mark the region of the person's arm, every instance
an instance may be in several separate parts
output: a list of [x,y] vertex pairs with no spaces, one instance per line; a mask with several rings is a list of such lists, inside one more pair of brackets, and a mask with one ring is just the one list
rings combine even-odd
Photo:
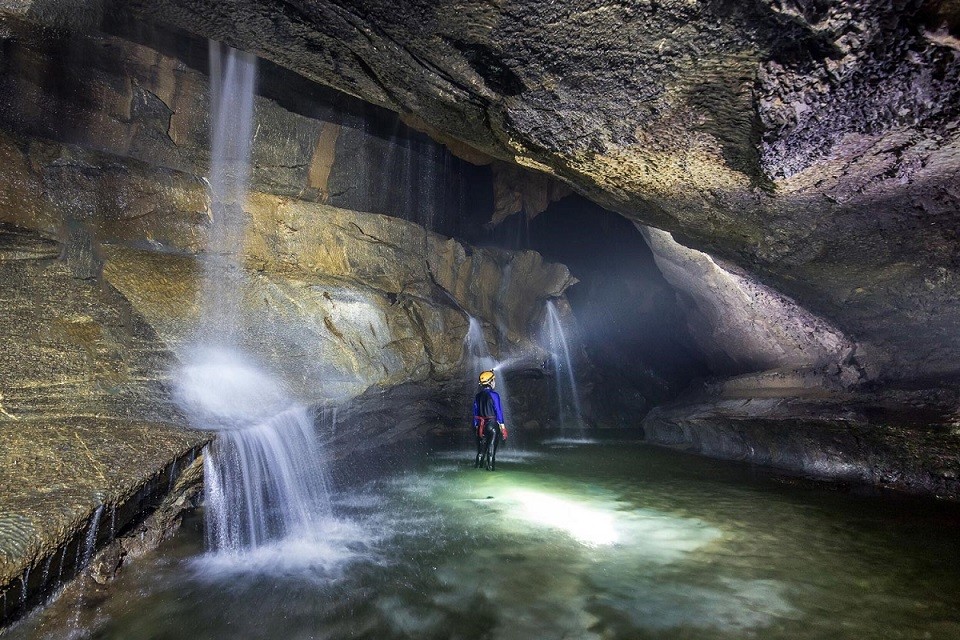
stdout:
[[479,414],[479,410],[478,399],[475,395],[473,406],[473,424],[474,428],[479,427],[479,421],[477,417]]
[[491,395],[493,402],[495,410],[496,418],[498,423],[503,424],[504,420],[502,409],[501,402],[499,394],[495,391],[491,391]]

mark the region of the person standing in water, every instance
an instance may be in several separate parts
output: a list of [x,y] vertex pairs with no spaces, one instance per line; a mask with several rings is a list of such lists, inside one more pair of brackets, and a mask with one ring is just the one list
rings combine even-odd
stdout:
[[475,469],[484,466],[487,470],[494,471],[495,467],[496,452],[501,439],[506,440],[507,432],[504,421],[500,397],[495,390],[495,374],[493,370],[482,371],[479,377],[480,388],[474,399],[474,420],[473,424],[476,431],[478,447],[475,464]]

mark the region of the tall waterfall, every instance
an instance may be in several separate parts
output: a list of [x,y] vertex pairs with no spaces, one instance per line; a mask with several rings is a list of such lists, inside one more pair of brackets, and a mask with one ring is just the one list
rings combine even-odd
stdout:
[[199,300],[200,320],[194,344],[175,378],[175,397],[194,427],[219,431],[205,458],[205,515],[209,549],[228,557],[242,556],[269,543],[292,539],[302,542],[318,535],[330,504],[322,452],[317,440],[312,412],[295,401],[280,381],[240,348],[244,319],[244,292],[246,281],[242,261],[246,219],[244,209],[250,176],[256,70],[256,58],[211,41],[210,45],[212,154],[209,180],[212,203],[210,225]]
[[254,94],[256,79],[256,58],[252,54],[241,52],[211,40],[210,44],[211,122],[211,159],[209,177],[212,218],[208,233],[200,302],[201,312],[200,341],[207,345],[214,344],[230,345],[235,343],[241,311],[243,285],[242,252],[246,225],[244,207],[246,203],[250,176],[254,113]]
[[561,430],[572,427],[582,430],[584,426],[577,384],[567,339],[561,319],[553,301],[549,300],[546,304],[546,314],[545,337],[552,361],[555,375],[556,392]]

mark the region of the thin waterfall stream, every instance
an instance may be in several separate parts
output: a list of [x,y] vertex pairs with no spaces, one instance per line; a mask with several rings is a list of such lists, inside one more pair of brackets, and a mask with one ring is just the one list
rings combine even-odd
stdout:
[[582,433],[585,428],[577,384],[568,342],[563,324],[554,302],[550,299],[546,304],[546,316],[545,335],[554,370],[557,402],[561,429],[566,430],[572,427]]

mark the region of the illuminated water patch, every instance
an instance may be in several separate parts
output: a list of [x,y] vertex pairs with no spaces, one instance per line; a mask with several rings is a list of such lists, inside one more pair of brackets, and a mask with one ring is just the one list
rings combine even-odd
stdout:
[[581,543],[590,546],[601,546],[614,544],[619,541],[620,536],[616,528],[616,521],[613,513],[569,500],[535,491],[523,490],[515,490],[508,493],[508,499],[515,501],[519,504],[518,516],[535,524],[562,530]]
[[580,438],[558,437],[544,440],[542,444],[553,447],[567,447],[596,444],[600,444],[600,440],[589,438]]
[[[504,448],[502,444],[497,454],[497,460],[498,464],[505,462],[514,463],[523,463],[544,458],[546,454],[541,451],[520,450],[516,449]],[[465,464],[473,465],[474,462],[475,452],[471,451],[453,451],[451,452],[442,452],[431,454],[431,458],[438,460],[463,462]],[[440,469],[435,468],[431,471],[440,471]]]

